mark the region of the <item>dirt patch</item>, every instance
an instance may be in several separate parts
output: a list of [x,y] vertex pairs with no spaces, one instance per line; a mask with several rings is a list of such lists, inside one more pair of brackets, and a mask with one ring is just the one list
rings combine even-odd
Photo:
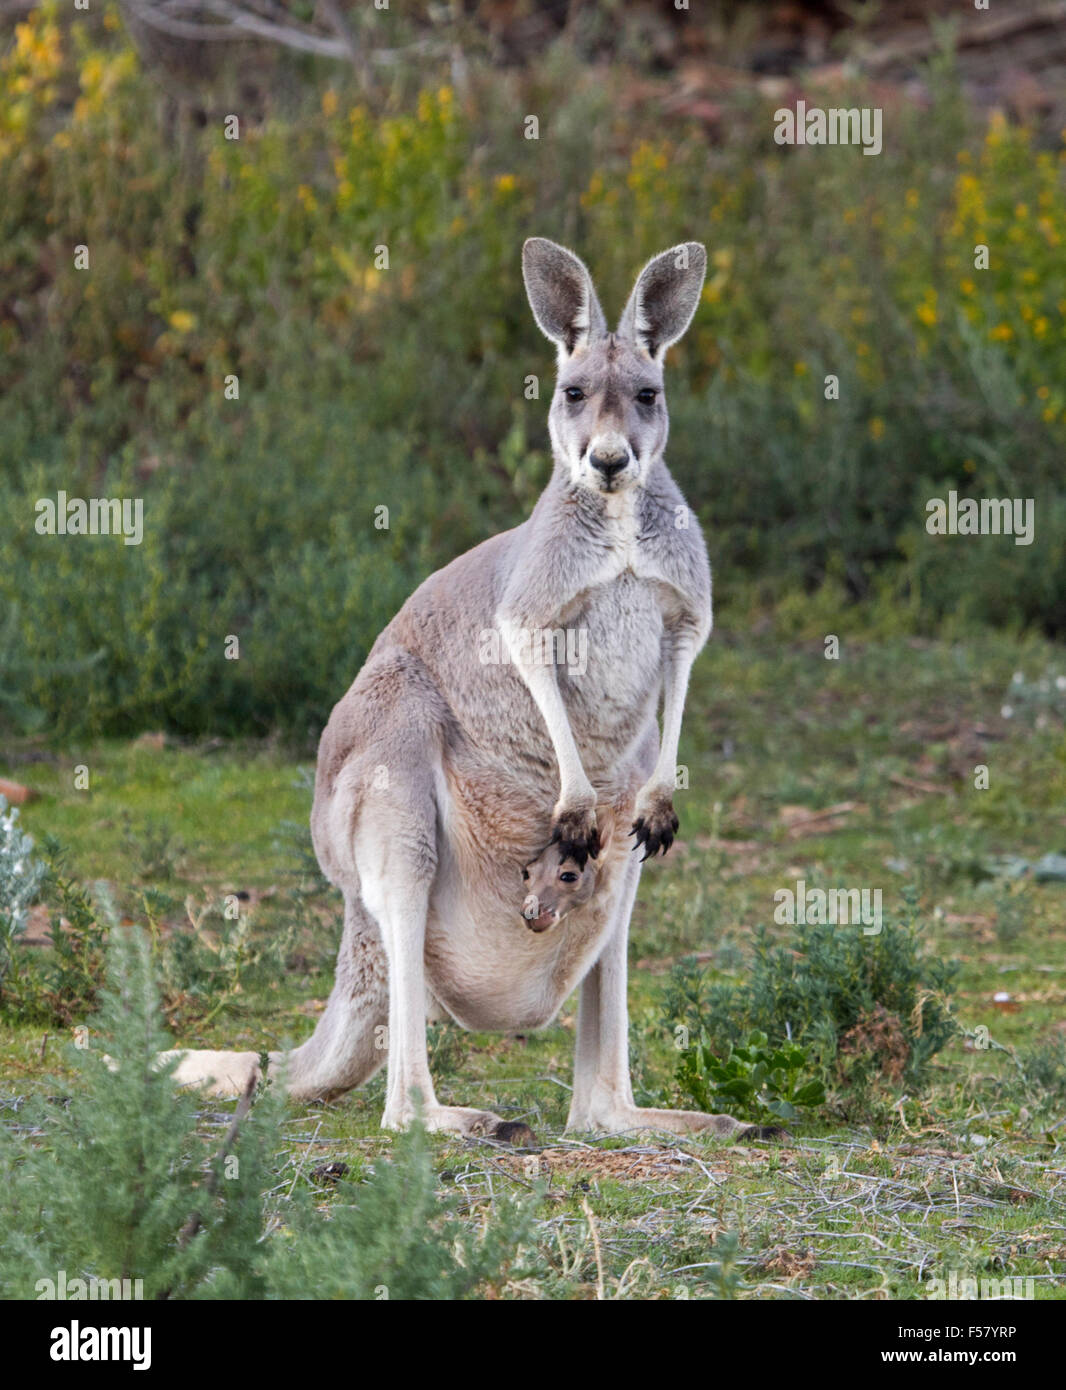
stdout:
[[[682,1150],[658,1146],[636,1146],[623,1149],[604,1150],[555,1147],[546,1148],[536,1155],[501,1155],[498,1162],[509,1171],[526,1178],[565,1182],[600,1180],[643,1182],[666,1178],[697,1177],[723,1179],[739,1167],[765,1164],[772,1157],[769,1153],[740,1146],[723,1153],[715,1154],[711,1160],[697,1159]],[[778,1163],[791,1161],[776,1150],[774,1156]]]

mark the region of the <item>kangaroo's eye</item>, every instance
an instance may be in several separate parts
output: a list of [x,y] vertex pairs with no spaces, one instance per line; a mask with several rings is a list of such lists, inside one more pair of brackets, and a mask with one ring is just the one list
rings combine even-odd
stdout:
[[578,881],[578,875],[570,871],[560,874],[560,880],[565,883],[573,883]]
[[564,393],[568,402],[575,403],[585,400],[585,393],[579,387],[567,387]]
[[528,869],[522,869],[522,877],[524,881],[528,881],[529,877]]
[[652,388],[643,388],[637,394],[636,400],[643,405],[653,405],[657,398],[658,393],[656,389]]

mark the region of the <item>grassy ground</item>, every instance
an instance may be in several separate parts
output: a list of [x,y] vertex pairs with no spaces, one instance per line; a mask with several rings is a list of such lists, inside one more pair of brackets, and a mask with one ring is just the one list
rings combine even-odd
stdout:
[[[508,1287],[518,1297],[706,1297],[923,1297],[930,1276],[1033,1277],[1037,1298],[1064,1297],[1066,1266],[1066,1079],[1061,1042],[1066,1014],[1066,885],[991,873],[994,856],[1038,857],[1066,848],[1066,737],[1053,694],[1041,715],[1009,692],[1066,670],[1062,652],[1037,640],[985,635],[956,643],[842,636],[840,660],[825,660],[822,639],[788,643],[768,620],[760,631],[719,631],[699,666],[682,747],[691,786],[677,795],[683,839],[667,860],[648,866],[631,932],[632,1049],[638,1102],[675,1104],[673,1035],[664,1000],[676,966],[720,980],[741,979],[753,929],[773,925],[773,892],[796,881],[882,889],[886,917],[898,910],[905,888],[917,892],[929,950],[961,962],[954,1009],[965,1030],[988,1027],[990,1051],[961,1036],[936,1058],[928,1090],[904,1095],[888,1086],[830,1092],[829,1103],[783,1146],[620,1140],[590,1143],[560,1138],[568,1104],[576,999],[549,1030],[526,1037],[468,1034],[447,1025],[431,1032],[432,1062],[441,1100],[482,1106],[530,1124],[546,1147],[536,1155],[434,1137],[435,1160],[445,1182],[462,1186],[473,1221],[493,1194],[547,1181],[538,1225],[542,1275]],[[274,747],[225,745],[175,746],[146,740],[50,751],[25,745],[9,769],[43,794],[22,813],[27,830],[63,840],[75,878],[108,883],[120,915],[155,922],[169,1016],[178,1040],[189,1045],[270,1048],[305,1037],[327,994],[339,927],[336,899],[314,881],[307,858],[312,762]],[[379,1129],[382,1078],[337,1105],[293,1108],[287,1164],[295,1174],[323,1161],[345,1160],[357,1175],[392,1143]],[[64,1063],[42,1022],[0,1024],[0,1075],[5,1095],[37,1088]],[[228,893],[246,894],[236,946],[214,906]],[[177,969],[172,944],[187,939],[198,946]],[[75,766],[89,768],[90,790],[74,790]],[[977,766],[988,766],[989,788],[975,789]]]

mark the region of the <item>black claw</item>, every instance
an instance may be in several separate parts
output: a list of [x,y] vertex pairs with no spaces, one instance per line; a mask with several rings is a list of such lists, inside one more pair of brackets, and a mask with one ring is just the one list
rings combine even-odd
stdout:
[[597,858],[601,848],[601,843],[598,829],[594,827],[584,838],[573,838],[564,832],[565,819],[554,827],[549,846],[559,844],[560,863],[572,857],[583,871],[589,858]]
[[[635,849],[644,846],[646,850],[641,863],[661,852],[665,855],[674,841],[675,833],[679,827],[679,819],[671,809],[669,827],[664,822],[662,830],[655,831],[648,825],[643,817],[638,818],[628,834],[636,837]],[[659,823],[653,819],[653,824]]]

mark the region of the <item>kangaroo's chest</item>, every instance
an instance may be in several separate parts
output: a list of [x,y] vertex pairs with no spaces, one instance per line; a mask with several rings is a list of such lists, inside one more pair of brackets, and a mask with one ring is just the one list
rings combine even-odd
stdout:
[[559,617],[568,645],[567,661],[557,665],[558,683],[579,747],[626,747],[654,716],[661,688],[663,617],[657,584],[626,569],[579,594]]

